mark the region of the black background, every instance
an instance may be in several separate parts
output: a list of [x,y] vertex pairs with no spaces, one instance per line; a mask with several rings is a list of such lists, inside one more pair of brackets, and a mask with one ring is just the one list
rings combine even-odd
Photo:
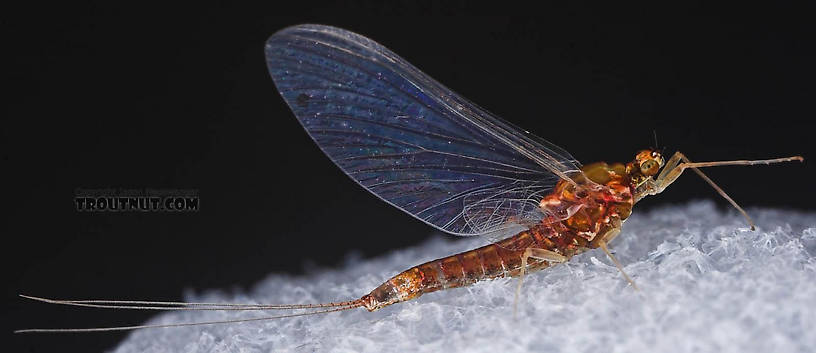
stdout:
[[[8,89],[3,98],[2,149],[4,254],[2,261],[5,281],[2,330],[33,327],[75,327],[139,323],[149,314],[70,309],[23,301],[14,296],[19,293],[66,298],[123,298],[180,299],[184,289],[246,289],[271,272],[301,273],[310,267],[335,267],[352,249],[370,257],[421,242],[435,230],[367,194],[332,164],[308,138],[278,94],[265,68],[262,43],[276,30],[299,23],[324,23],[350,29],[380,42],[444,84],[487,109],[569,150],[579,161],[628,161],[638,149],[654,145],[653,129],[669,153],[679,149],[695,160],[780,157],[798,154],[813,157],[814,71],[812,8],[765,4],[774,8],[735,6],[602,7],[579,5],[510,9],[528,17],[483,17],[501,12],[492,8],[465,9],[461,4],[416,3],[324,5],[312,2],[270,3],[263,7],[155,6],[139,2],[128,5],[73,4],[69,7],[40,4],[34,8],[6,11],[3,16],[3,81]],[[813,210],[815,170],[810,159],[803,164],[713,169],[706,172],[743,205]],[[79,188],[179,188],[200,190],[201,212],[190,214],[158,213],[80,214],[73,207],[74,189]],[[107,333],[74,335],[15,335],[12,342],[23,351],[94,351],[113,346],[124,335]],[[660,204],[719,197],[702,181],[691,173],[658,197],[641,202],[635,212]]]

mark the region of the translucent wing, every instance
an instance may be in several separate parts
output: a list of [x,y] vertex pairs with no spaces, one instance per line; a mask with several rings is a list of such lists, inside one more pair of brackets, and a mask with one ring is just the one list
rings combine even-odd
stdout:
[[496,117],[456,94],[423,73],[389,50],[369,39],[342,29],[319,25],[301,25],[287,28],[270,37],[265,48],[269,71],[280,93],[308,133],[325,153],[349,176],[380,198],[438,229],[457,235],[470,235],[521,229],[549,217],[538,208],[539,200],[558,180],[579,172],[580,164],[564,150],[532,135]]

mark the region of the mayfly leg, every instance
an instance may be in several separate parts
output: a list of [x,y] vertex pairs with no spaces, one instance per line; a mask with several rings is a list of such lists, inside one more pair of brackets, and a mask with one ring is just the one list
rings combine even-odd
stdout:
[[622,222],[619,217],[615,217],[609,221],[612,225],[600,238],[597,245],[601,248],[614,264],[624,277],[632,286],[634,290],[639,290],[636,284],[624,270],[622,265],[609,250],[607,245],[621,233],[622,226]]
[[796,161],[804,161],[803,157],[799,156],[762,160],[743,160],[725,161],[703,162],[693,162],[678,150],[669,160],[655,181],[654,189],[651,190],[651,194],[658,194],[662,192],[680,176],[685,169],[691,169],[695,172],[708,183],[724,198],[744,216],[753,231],[755,228],[755,224],[744,209],[740,206],[729,196],[712,180],[703,173],[699,168],[705,167],[739,165],[750,165],[769,164]]
[[635,283],[628,275],[624,270],[622,265],[613,255],[609,250],[606,243],[600,242],[599,246],[606,254],[612,261],[627,281],[632,285],[633,289],[640,290]]
[[521,265],[518,284],[516,289],[513,309],[514,317],[516,316],[518,303],[525,273],[528,259],[531,258],[542,260],[554,263],[561,263],[566,262],[568,258],[560,254],[547,249],[533,248],[527,248],[521,258]]

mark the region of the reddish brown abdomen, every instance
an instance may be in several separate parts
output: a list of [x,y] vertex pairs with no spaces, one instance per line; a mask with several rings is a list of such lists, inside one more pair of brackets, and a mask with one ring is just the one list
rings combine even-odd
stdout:
[[[553,227],[547,226],[525,231],[496,243],[458,254],[424,263],[403,272],[384,283],[362,298],[366,308],[371,311],[399,302],[410,300],[424,294],[443,289],[465,286],[479,281],[517,275],[520,273],[522,254],[529,247],[553,249],[555,245],[550,239],[556,231]],[[548,266],[547,262],[530,258],[527,265],[527,271],[539,270]]]

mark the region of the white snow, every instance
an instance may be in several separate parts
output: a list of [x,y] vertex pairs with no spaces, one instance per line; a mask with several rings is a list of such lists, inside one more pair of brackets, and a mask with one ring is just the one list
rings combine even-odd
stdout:
[[[816,342],[816,213],[769,209],[748,209],[758,225],[757,231],[750,231],[740,216],[731,210],[720,211],[709,200],[645,211],[637,208],[611,247],[642,291],[634,291],[599,249],[577,256],[566,264],[526,276],[518,315],[514,319],[512,308],[516,279],[503,279],[430,294],[371,313],[362,309],[316,316],[247,323],[134,331],[115,352],[427,352],[450,351],[485,352],[531,351],[554,352],[813,352]],[[187,301],[258,303],[307,303],[357,299],[393,275],[419,263],[482,245],[485,239],[455,241],[441,235],[421,245],[369,260],[348,260],[345,266],[300,277],[272,274],[248,293],[238,295],[217,290],[186,294]],[[271,312],[166,312],[147,323],[155,324],[267,316]]]

